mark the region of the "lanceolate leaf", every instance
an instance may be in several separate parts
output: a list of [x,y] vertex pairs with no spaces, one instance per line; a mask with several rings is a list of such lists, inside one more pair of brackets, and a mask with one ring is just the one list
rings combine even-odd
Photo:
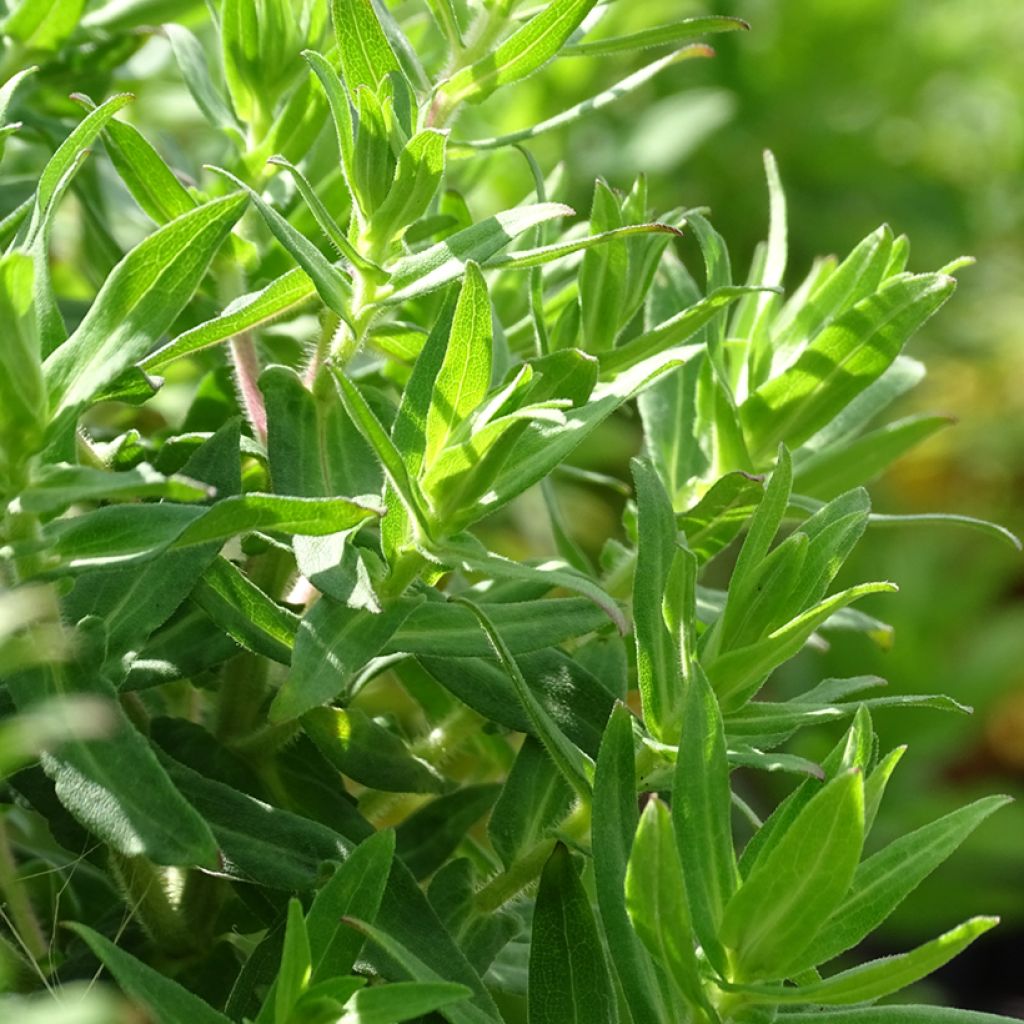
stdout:
[[908,339],[952,294],[956,281],[942,274],[931,274],[895,282],[851,308],[817,336],[792,367],[757,390],[741,407],[740,414],[745,432],[753,450],[762,457],[783,442],[793,448],[814,435],[891,365]]
[[679,746],[673,783],[672,818],[695,930],[708,956],[720,971],[725,969],[725,959],[717,938],[726,908],[737,889],[739,882],[731,829],[731,799],[724,731],[717,701],[701,669],[696,665],[686,683]]
[[260,291],[233,301],[219,316],[184,332],[141,361],[140,366],[148,372],[158,373],[178,359],[191,355],[280,317],[315,296],[316,288],[307,274],[300,268],[294,268],[273,281]]
[[735,976],[743,980],[770,980],[790,976],[792,965],[801,959],[800,951],[812,945],[816,934],[849,890],[863,842],[863,779],[859,771],[850,771],[832,781],[808,803],[771,852],[758,862],[727,905],[720,934],[722,942],[732,951]]
[[67,926],[81,937],[114,977],[121,989],[135,1001],[143,1006],[156,1024],[228,1024],[229,1019],[198,997],[162,973],[148,966],[83,924],[72,923]]
[[630,50],[661,46],[672,45],[707,34],[749,29],[749,25],[739,18],[713,16],[684,18],[676,22],[647,29],[625,36],[613,37],[568,45],[559,52],[561,57],[599,57]]
[[376,14],[372,0],[331,0],[332,17],[345,81],[352,94],[361,85],[375,90],[382,79],[390,72],[400,70],[398,63]]
[[531,1024],[612,1024],[616,1021],[615,1002],[602,945],[587,895],[567,848],[559,843],[543,870],[534,913],[529,972],[529,1015]]
[[669,1013],[649,954],[632,927],[623,898],[629,860],[637,827],[639,823],[633,716],[625,705],[617,704],[607,725],[596,762],[592,819],[593,857],[598,906],[602,925],[609,944],[616,951],[612,961],[636,1024],[659,1024]]
[[494,52],[475,64],[459,71],[438,89],[438,101],[446,111],[465,101],[480,103],[498,89],[528,76],[556,55],[563,44],[595,5],[596,0],[553,0],[543,10],[519,29]]
[[247,197],[236,194],[203,205],[162,227],[133,249],[112,272],[77,331],[45,361],[44,371],[54,415],[83,404],[131,364],[141,359],[171,324],[201,282],[209,264],[247,204]]
[[911,952],[872,961],[820,981],[792,988],[751,988],[739,986],[735,990],[742,992],[748,1001],[781,1004],[849,1005],[878,999],[907,987],[937,970],[998,923],[998,918],[978,916]]
[[801,963],[825,963],[854,946],[870,933],[936,868],[947,859],[984,820],[1009,802],[1008,797],[990,796],[975,802],[896,840],[864,861],[857,869],[850,892],[824,926],[814,944],[801,959]]

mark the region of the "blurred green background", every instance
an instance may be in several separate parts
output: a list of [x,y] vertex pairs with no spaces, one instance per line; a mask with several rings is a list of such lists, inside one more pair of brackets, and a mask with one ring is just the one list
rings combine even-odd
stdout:
[[[760,151],[770,147],[779,162],[789,201],[790,285],[797,284],[816,254],[844,253],[883,220],[912,238],[912,269],[931,270],[964,253],[976,256],[950,306],[913,341],[909,352],[927,363],[929,376],[902,410],[950,413],[961,421],[908,456],[874,488],[875,508],[884,512],[953,511],[997,520],[1024,533],[1024,3],[1015,0],[740,0],[687,4],[674,0],[619,0],[599,31],[613,35],[685,14],[733,14],[749,21],[751,32],[713,38],[717,59],[686,62],[614,107],[532,147],[546,166],[564,157],[571,167],[573,205],[586,210],[595,174],[624,189],[638,171],[647,171],[656,208],[706,204],[741,269],[766,230],[767,206]],[[873,532],[847,570],[852,580],[892,578],[903,592],[866,608],[895,625],[895,646],[884,653],[859,636],[835,642],[829,654],[804,654],[780,690],[829,675],[880,674],[895,692],[946,692],[976,709],[972,719],[926,712],[879,712],[876,723],[887,748],[906,741],[910,748],[891,785],[873,843],[990,791],[1024,794],[1024,558],[996,542],[967,531],[938,527]],[[1019,803],[992,820],[906,904],[883,938],[894,951],[974,912],[1001,913],[1005,924],[940,980],[956,1005],[1024,1016],[1024,808]],[[568,60],[517,91],[515,102],[489,111],[509,131],[585,97],[638,66],[626,55],[616,73],[605,62]],[[529,186],[515,154],[504,154],[508,199]],[[822,754],[834,739],[824,731],[804,742],[801,753]]]

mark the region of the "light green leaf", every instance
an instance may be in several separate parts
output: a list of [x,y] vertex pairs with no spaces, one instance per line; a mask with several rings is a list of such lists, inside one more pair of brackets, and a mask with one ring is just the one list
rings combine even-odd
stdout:
[[491,383],[493,334],[491,306],[485,281],[477,264],[470,262],[467,267],[443,360],[434,381],[431,402],[426,416],[423,471],[429,471],[458,428],[483,401]]
[[276,1021],[286,1021],[298,999],[309,985],[312,973],[312,963],[309,938],[306,928],[302,905],[298,898],[289,899],[283,948],[275,986],[273,1002]]
[[675,519],[669,499],[653,466],[647,461],[635,459],[631,463],[638,509],[638,544],[633,596],[633,612],[637,667],[637,679],[642,701],[645,725],[655,738],[670,742],[678,736],[683,702],[683,670],[675,644],[667,629],[662,613],[662,605],[677,544]]
[[682,722],[672,792],[672,818],[678,850],[684,873],[694,929],[709,958],[719,971],[726,970],[726,960],[718,939],[726,909],[736,892],[739,881],[731,827],[731,796],[724,730],[718,703],[699,665],[695,664],[686,682],[682,710]]
[[542,874],[533,917],[533,927],[529,967],[529,1017],[531,1024],[612,1024],[616,1021],[615,1000],[602,944],[587,895],[568,851],[564,845],[558,843]]
[[336,1024],[398,1024],[443,1010],[453,1004],[464,1000],[472,994],[470,989],[461,985],[444,982],[413,981],[395,983],[358,990],[349,1000]]
[[[445,983],[442,977],[404,944],[383,928],[346,915],[343,920],[346,925],[354,929],[378,946],[393,960],[397,963],[417,982],[434,984]],[[441,1011],[451,1024],[501,1024],[496,1012],[487,1012],[474,1002],[461,1001],[442,1006]]]
[[353,95],[360,86],[365,86],[375,91],[383,78],[393,71],[400,71],[400,67],[376,13],[372,0],[331,0],[332,17],[345,83]]
[[800,960],[801,964],[824,963],[853,947],[878,927],[909,894],[959,847],[974,830],[992,814],[1011,801],[1006,796],[988,796],[897,839],[864,861],[857,869],[850,892],[821,930],[814,944]]
[[212,63],[204,51],[202,44],[190,30],[178,24],[168,23],[163,26],[163,30],[170,44],[176,62],[186,85],[198,107],[210,124],[227,132],[236,141],[241,142],[242,134],[238,121],[220,84],[215,84],[210,71]]
[[160,228],[129,252],[111,273],[76,332],[43,363],[50,398],[51,408],[56,415],[85,403],[126,368],[143,357],[175,319],[202,280],[211,261],[247,205],[246,196],[235,194],[206,203]]
[[600,57],[633,50],[678,44],[707,34],[746,30],[750,27],[748,23],[738,18],[719,16],[682,18],[678,21],[645,29],[629,35],[612,37],[567,45],[560,52],[559,57]]
[[386,199],[373,213],[368,233],[371,240],[379,245],[386,245],[406,228],[426,214],[441,184],[445,171],[445,155],[448,133],[433,129],[425,129],[412,137],[400,154],[394,178]]
[[254,190],[234,175],[220,168],[210,167],[209,169],[229,180],[245,192],[252,200],[274,236],[312,280],[323,302],[344,320],[348,321],[350,314],[350,274],[335,265]]
[[830,1006],[856,1004],[878,999],[903,989],[935,972],[965,949],[976,939],[1000,922],[996,917],[976,917],[908,953],[873,960],[823,980],[790,988],[729,986],[729,990],[742,993],[748,1002],[782,1005],[809,1004]]
[[956,423],[955,419],[948,416],[915,415],[883,426],[851,441],[827,447],[800,461],[795,468],[795,486],[798,492],[815,498],[828,499],[850,488],[870,483],[903,455],[939,431]]
[[[871,1007],[837,1011],[832,1009],[827,1013],[829,1024],[1011,1024],[1011,1018],[985,1013],[956,1009],[927,1006],[899,1005],[897,1006]],[[822,1019],[820,1011],[815,1010],[808,1012],[781,1013],[776,1019],[782,1024],[814,1024]]]
[[21,0],[4,21],[2,27],[3,34],[18,42],[27,50],[57,51],[75,32],[85,6],[85,0]]
[[480,103],[498,89],[527,77],[554,57],[594,6],[597,0],[552,0],[542,11],[517,30],[494,51],[473,64],[458,71],[437,90],[436,102],[444,113],[452,111],[462,102]]
[[572,215],[574,211],[569,207],[556,203],[541,203],[505,211],[461,231],[421,252],[404,257],[391,266],[390,288],[382,291],[377,301],[385,305],[394,305],[426,294],[461,278],[468,262],[472,261],[482,265],[520,235],[545,222]]
[[955,289],[955,279],[941,274],[928,274],[896,281],[861,301],[837,318],[811,342],[794,365],[756,390],[739,408],[743,427],[755,458],[762,459],[782,441],[794,448],[810,438],[889,368],[910,336],[942,306]]
[[648,802],[638,826],[625,880],[626,907],[633,926],[650,953],[668,974],[686,1001],[705,1010],[712,1021],[718,1019],[704,991],[687,900],[687,891],[669,811],[662,801],[656,797]]
[[667,56],[660,58],[628,76],[609,88],[553,117],[515,132],[495,137],[453,142],[452,148],[456,150],[483,150],[515,145],[575,122],[588,114],[608,107],[622,97],[635,91],[656,77],[665,70],[687,59],[713,56],[713,52],[705,45],[686,46]]
[[159,373],[178,359],[186,357],[272,321],[306,302],[317,293],[311,278],[300,268],[293,268],[267,285],[259,291],[242,297],[229,304],[219,316],[187,330],[140,361],[139,365],[146,372]]
[[719,938],[732,952],[735,976],[740,981],[781,979],[790,976],[804,949],[812,945],[819,930],[848,893],[861,852],[864,826],[863,777],[859,771],[848,771],[830,782],[805,806],[774,847],[759,860],[726,907]]
[[[629,266],[629,250],[623,240],[613,239],[598,248],[588,249],[584,255],[578,281],[582,314],[583,350],[593,353],[602,353],[612,349],[619,329],[625,301]],[[623,226],[623,216],[618,200],[606,183],[598,179],[595,188],[590,218],[590,232],[592,236],[615,231]]]
[[659,1024],[669,1018],[670,999],[661,989],[649,955],[632,927],[623,897],[629,859],[639,821],[633,716],[625,705],[617,703],[605,729],[596,763],[592,815],[592,850],[597,898],[601,921],[610,946],[615,950],[613,964],[628,1002],[635,1024]]

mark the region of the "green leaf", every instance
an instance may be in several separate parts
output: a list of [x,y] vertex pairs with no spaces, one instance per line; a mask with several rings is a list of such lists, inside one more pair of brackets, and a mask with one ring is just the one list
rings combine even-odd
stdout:
[[44,372],[54,416],[85,403],[126,368],[143,357],[175,319],[205,276],[208,266],[247,205],[247,197],[234,194],[205,204],[160,228],[129,252],[111,273],[76,332],[44,362]]
[[546,222],[574,214],[571,208],[559,203],[540,203],[505,211],[460,231],[423,251],[401,258],[391,266],[391,279],[389,289],[383,289],[376,300],[384,305],[393,305],[419,297],[460,279],[470,261],[483,265],[493,256],[520,235]]
[[227,179],[243,190],[252,201],[275,237],[311,279],[323,302],[344,320],[348,321],[350,308],[350,275],[335,265],[254,190],[228,171],[212,166],[208,168]]
[[200,205],[144,136],[133,126],[113,118],[106,125],[103,134],[106,149],[116,170],[142,210],[158,225],[164,225]]
[[271,705],[269,716],[274,723],[290,721],[319,706],[340,696],[351,697],[351,688],[359,673],[371,659],[377,656],[413,608],[414,601],[397,601],[377,615],[364,609],[355,609],[324,597],[303,617],[295,642],[291,671]]
[[681,311],[670,319],[600,357],[602,378],[613,377],[651,357],[675,347],[686,341],[714,320],[723,310],[742,296],[760,292],[760,287],[736,286],[726,286],[717,289],[688,308]]
[[129,857],[144,856],[159,864],[217,866],[217,845],[206,822],[176,789],[159,764],[148,741],[137,731],[117,702],[115,689],[100,672],[105,634],[97,619],[85,619],[76,629],[77,656],[68,666],[52,665],[8,678],[7,687],[19,711],[27,711],[46,699],[81,694],[99,697],[108,706],[113,725],[101,739],[74,739],[43,755],[43,767],[54,781],[58,798],[80,823],[119,852]]
[[299,617],[274,601],[234,564],[219,556],[204,573],[190,597],[219,627],[246,649],[283,664],[289,664],[297,630],[300,624]]
[[678,735],[683,698],[682,671],[678,651],[666,627],[662,612],[662,600],[667,588],[671,565],[677,547],[675,519],[669,498],[653,466],[644,460],[634,459],[631,464],[638,508],[638,543],[633,598],[633,611],[638,683],[643,707],[645,725],[655,738],[671,741]]
[[682,722],[672,793],[672,817],[679,854],[685,876],[694,928],[708,957],[718,970],[725,971],[726,963],[718,938],[726,909],[736,893],[739,882],[731,828],[731,796],[724,730],[717,701],[702,671],[696,663],[684,690]]
[[349,1000],[336,1024],[396,1024],[431,1014],[464,1000],[472,994],[470,989],[461,985],[444,982],[413,981],[395,983],[358,990]]
[[501,788],[494,784],[465,785],[451,793],[436,798],[420,807],[399,825],[396,832],[398,854],[417,880],[421,880],[434,874],[457,850],[469,831],[492,807]]
[[[620,320],[625,300],[629,267],[629,251],[624,240],[613,240],[599,247],[585,252],[578,282],[582,312],[583,350],[593,353],[602,353],[612,349],[621,324]],[[596,235],[613,231],[623,226],[623,216],[618,200],[606,183],[598,179],[595,188],[590,220],[590,235]]]
[[323,707],[307,712],[302,719],[304,729],[328,761],[339,771],[363,785],[386,792],[411,793],[441,793],[445,787],[445,780],[430,764],[412,755],[399,737],[356,708],[342,709]]
[[212,64],[198,39],[189,29],[174,23],[163,24],[163,30],[171,46],[172,52],[186,86],[200,110],[211,125],[226,131],[240,143],[242,135],[238,121],[223,91],[222,84],[215,84],[210,72]]
[[[931,1006],[898,1005],[900,1006],[870,1007],[828,1012],[829,1024],[1010,1024],[1011,1018],[985,1013]],[[808,1012],[781,1013],[776,1019],[782,1024],[810,1024],[821,1020],[821,1013],[816,1010]]]
[[536,565],[507,559],[488,551],[471,534],[461,534],[440,545],[434,545],[426,554],[441,564],[470,573],[478,573],[496,580],[518,581],[539,587],[543,585],[548,589],[563,588],[587,597],[609,617],[623,635],[626,631],[626,623],[618,604],[592,579],[560,561],[553,559]]
[[682,18],[678,21],[645,29],[629,35],[582,42],[565,46],[560,52],[560,57],[601,57],[623,52],[661,46],[674,45],[703,35],[749,29],[748,23],[738,18],[718,16]]
[[488,638],[501,665],[513,685],[518,700],[532,726],[532,732],[541,742],[571,787],[583,800],[590,800],[592,791],[591,782],[593,771],[590,760],[561,730],[527,683],[519,666],[485,611],[480,606],[458,596],[452,599],[472,610]]
[[877,928],[910,893],[957,849],[976,828],[992,814],[1011,801],[1006,796],[988,796],[895,840],[867,859],[858,867],[849,893],[821,930],[813,946],[801,959],[801,963],[824,963],[853,947]]
[[527,77],[554,57],[594,6],[597,0],[552,0],[542,11],[517,30],[494,51],[473,64],[458,71],[437,89],[437,102],[441,110],[448,113],[464,101],[480,103],[498,89]]
[[735,649],[706,663],[706,670],[724,710],[732,711],[754,696],[771,671],[799,652],[812,634],[840,609],[865,596],[875,593],[892,593],[898,589],[893,583],[879,582],[855,586],[827,598],[756,643]]
[[615,1024],[615,999],[600,937],[587,895],[567,848],[559,842],[544,868],[534,910],[529,970],[529,1019],[532,1024]]
[[713,1021],[717,1017],[705,994],[696,951],[696,943],[687,902],[687,891],[669,811],[663,802],[656,797],[649,800],[639,823],[629,861],[625,882],[626,907],[634,928],[650,953],[674,981],[678,991],[689,1004],[702,1007]]
[[340,370],[332,369],[342,403],[348,415],[377,457],[389,482],[399,496],[406,511],[425,537],[431,537],[431,525],[425,509],[425,501],[416,483],[411,477],[402,455],[356,386]]
[[379,20],[371,0],[331,0],[332,17],[345,83],[353,95],[361,85],[376,91],[380,81],[393,71],[400,71],[400,67]]
[[257,292],[242,297],[229,304],[219,316],[189,329],[141,360],[140,365],[146,372],[159,373],[180,358],[186,357],[272,321],[306,302],[317,293],[311,278],[300,268],[293,268]]
[[1024,549],[1021,539],[1014,533],[1001,525],[969,516],[946,513],[933,513],[894,515],[872,513],[869,519],[869,525],[873,527],[900,527],[926,525],[952,525],[966,527],[1007,543],[1017,551]]
[[[435,984],[444,983],[444,978],[387,930],[377,925],[373,925],[346,915],[344,922],[381,948],[389,957],[397,963],[417,982]],[[501,1024],[496,1012],[485,1011],[474,1002],[461,1001],[447,1005],[442,1008],[443,1015],[453,1024]]]
[[488,835],[506,870],[543,840],[571,809],[573,792],[542,745],[533,737],[527,736],[517,754],[488,822]]
[[445,152],[448,134],[435,129],[425,129],[412,137],[400,154],[394,178],[386,199],[374,212],[369,228],[369,238],[379,245],[386,245],[406,228],[426,214],[441,184],[445,171]]
[[832,1006],[868,1002],[896,992],[932,974],[964,950],[976,939],[1000,922],[996,917],[976,917],[908,953],[873,960],[820,981],[791,988],[730,986],[730,990],[742,993],[748,1002],[772,1003],[777,1005],[808,1004]]
[[228,1024],[229,1019],[217,1011],[184,987],[125,952],[98,933],[81,923],[69,923],[65,926],[82,938],[113,976],[122,990],[150,1014],[155,1024]]
[[5,325],[6,341],[0,348],[0,481],[4,480],[9,470],[42,447],[46,418],[46,393],[40,365],[40,344],[33,301],[34,275],[32,258],[22,253],[14,252],[0,258],[0,317]]
[[720,934],[721,941],[732,951],[735,977],[739,980],[786,978],[849,890],[862,851],[864,822],[863,775],[855,769],[836,777],[808,802],[775,846],[759,860],[726,907]]
[[828,447],[799,462],[795,470],[795,487],[801,493],[815,498],[828,499],[851,488],[872,482],[900,457],[941,430],[955,424],[955,418],[944,416],[915,415],[883,426],[849,442]]
[[298,999],[309,985],[312,973],[312,963],[309,938],[306,928],[302,905],[298,899],[292,897],[288,904],[286,927],[279,971],[277,975],[274,996],[275,1019],[281,1021],[287,1020]]
[[426,416],[423,472],[428,471],[451,440],[458,428],[482,402],[491,385],[493,333],[491,307],[486,284],[478,266],[471,261],[467,267],[443,360],[434,381],[431,402]]
[[741,472],[733,472],[719,478],[698,503],[676,517],[678,526],[685,535],[688,547],[703,564],[725,548],[734,540],[760,503],[764,492],[763,479]]
[[2,27],[3,34],[18,42],[27,50],[57,51],[75,31],[85,7],[85,0],[21,0],[5,20]]
[[[549,648],[598,630],[607,625],[607,615],[590,600],[583,598],[547,598],[542,601],[529,601],[488,604],[488,614],[513,654],[524,654]],[[468,609],[447,601],[425,601],[414,608],[385,647],[385,653],[404,652],[419,656],[447,658],[478,658],[492,656],[493,650],[474,616]]]
[[[596,755],[604,727],[614,704],[614,697],[601,682],[577,662],[558,650],[549,649],[535,653],[521,654],[517,658],[528,686],[547,715],[569,739],[587,754]],[[520,700],[511,677],[497,661],[471,658],[420,658],[421,664],[439,684],[481,715],[510,729],[541,737],[533,721]],[[500,606],[488,605],[489,614]]]
[[306,919],[313,967],[313,983],[346,975],[351,972],[363,943],[362,936],[341,924],[343,916],[357,916],[370,922],[376,919],[394,858],[395,834],[390,829],[374,834],[356,846],[323,887],[318,890]]
[[796,448],[828,423],[861,392],[881,376],[897,357],[909,337],[935,313],[953,293],[956,281],[942,274],[928,274],[893,282],[840,315],[811,342],[792,367],[759,388],[741,405],[740,414],[745,433],[756,458],[762,458],[782,442]]
[[698,57],[711,57],[714,53],[706,45],[685,46],[673,53],[654,61],[623,79],[611,87],[579,103],[555,116],[517,131],[500,136],[470,140],[460,140],[452,145],[456,149],[485,150],[515,145],[575,122],[590,113],[603,109],[640,88],[666,70],[682,61]]
[[660,989],[651,959],[632,927],[623,898],[630,855],[639,822],[633,716],[624,704],[617,703],[607,724],[596,762],[592,811],[592,850],[598,907],[604,932],[615,953],[613,963],[635,1024],[658,1024],[668,1018],[667,997]]
[[179,502],[203,501],[211,496],[211,488],[182,476],[164,477],[145,462],[132,469],[114,473],[85,466],[65,464],[53,464],[42,467],[36,474],[31,484],[21,495],[21,505],[27,511],[42,515],[58,513],[79,502],[157,498]]
[[53,551],[63,569],[76,570],[150,559],[169,549],[175,551],[225,541],[234,536],[260,530],[321,536],[349,529],[379,514],[379,510],[342,497],[320,499],[285,497],[254,492],[223,499],[208,508],[165,504],[111,506],[71,519],[58,520],[44,527],[44,545]]

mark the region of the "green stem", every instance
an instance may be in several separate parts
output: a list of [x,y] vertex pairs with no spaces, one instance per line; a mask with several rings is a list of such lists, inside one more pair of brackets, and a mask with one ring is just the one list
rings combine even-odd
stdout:
[[174,956],[182,956],[195,952],[195,942],[184,920],[172,904],[168,894],[167,881],[161,869],[144,857],[129,857],[111,849],[110,858],[112,871],[122,887],[129,907],[145,930],[161,949]]
[[537,879],[540,875],[557,842],[561,838],[575,843],[583,840],[590,833],[591,807],[580,804],[564,821],[555,836],[541,840],[505,871],[494,878],[477,892],[475,900],[477,909],[483,913],[490,913],[498,909]]

